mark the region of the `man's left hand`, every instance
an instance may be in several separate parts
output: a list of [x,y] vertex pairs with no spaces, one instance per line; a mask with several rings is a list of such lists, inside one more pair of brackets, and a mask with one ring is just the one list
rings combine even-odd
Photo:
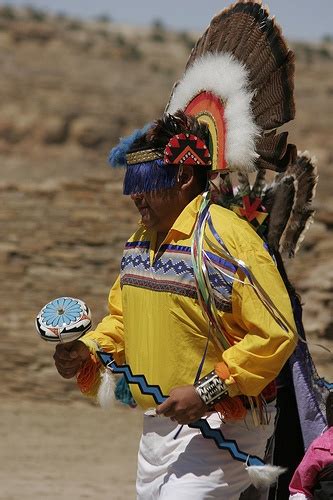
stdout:
[[156,409],[156,414],[168,417],[182,425],[184,425],[195,421],[202,417],[209,410],[192,385],[183,386],[175,388],[170,391],[170,396],[160,405]]

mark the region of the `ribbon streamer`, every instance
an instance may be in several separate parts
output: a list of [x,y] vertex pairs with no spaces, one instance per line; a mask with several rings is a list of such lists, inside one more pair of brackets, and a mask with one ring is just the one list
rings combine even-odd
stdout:
[[[206,265],[205,262],[210,262],[216,272],[229,278],[251,287],[274,319],[286,332],[290,331],[295,332],[293,327],[276,307],[266,292],[262,288],[249,268],[243,261],[232,256],[221,237],[216,231],[213,225],[209,211],[210,201],[207,193],[205,193],[199,212],[198,221],[195,230],[193,245],[192,256],[194,272],[204,304],[204,311],[208,310],[208,314],[212,323],[215,327],[215,331],[220,332],[219,339],[225,350],[227,347],[227,340],[222,341],[221,336],[223,336],[222,329],[217,327],[218,323],[214,301]],[[236,278],[217,268],[210,259],[203,247],[204,240],[214,250],[220,255],[232,264],[236,266],[240,272],[245,276],[244,280]],[[206,223],[217,243],[211,240],[205,233]]]
[[[196,230],[194,234],[193,243],[191,247],[191,253],[192,263],[197,291],[199,303],[208,320],[209,325],[214,332],[212,339],[213,341],[217,342],[219,349],[223,351],[230,347],[227,337],[226,332],[223,331],[223,327],[218,318],[217,310],[206,264],[207,259],[203,247],[203,232]],[[209,199],[204,195],[203,202],[198,217],[197,228],[204,228],[209,214]]]
[[[240,450],[235,440],[227,440],[220,429],[212,429],[206,419],[202,418],[187,425],[191,428],[199,429],[201,432],[204,438],[211,439],[215,442],[216,446],[220,449],[227,450],[234,459],[245,463],[249,466],[265,466],[265,463],[258,457],[254,455],[250,455]],[[120,373],[124,375],[128,384],[137,384],[143,394],[152,396],[157,404],[162,404],[168,396],[165,396],[158,385],[149,385],[144,375],[135,375],[133,374],[129,365],[117,365],[111,354],[100,351],[96,351],[98,356],[105,367],[115,373]]]

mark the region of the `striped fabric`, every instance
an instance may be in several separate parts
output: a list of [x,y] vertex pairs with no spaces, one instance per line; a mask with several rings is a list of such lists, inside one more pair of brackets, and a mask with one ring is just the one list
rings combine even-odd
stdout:
[[[126,244],[121,264],[121,270],[120,274],[121,286],[128,285],[135,286],[156,291],[164,291],[197,299],[193,268],[191,260],[191,249],[189,246],[168,244],[162,245],[159,252],[152,263],[150,262],[149,249],[149,241],[131,241]],[[208,252],[210,258],[218,268],[227,274],[217,273],[212,266],[208,266],[208,270],[215,297],[216,305],[219,310],[227,312],[231,312],[232,308],[231,299],[233,282],[232,278],[237,271],[236,267],[220,257],[212,253]]]

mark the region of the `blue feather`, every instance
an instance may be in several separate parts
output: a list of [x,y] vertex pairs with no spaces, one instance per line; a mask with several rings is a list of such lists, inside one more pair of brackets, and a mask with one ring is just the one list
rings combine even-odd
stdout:
[[134,142],[145,134],[151,127],[153,123],[148,123],[142,129],[137,129],[129,136],[122,138],[121,139],[118,145],[113,148],[110,152],[108,159],[109,164],[113,167],[126,166],[126,155],[131,148]]
[[124,376],[122,376],[117,382],[115,390],[115,398],[124,404],[134,407],[136,406],[136,403],[133,397],[128,384]]
[[127,195],[132,194],[143,193],[158,190],[171,188],[176,184],[179,168],[173,165],[165,165],[162,159],[159,159],[151,161],[127,166],[124,181],[123,194]]

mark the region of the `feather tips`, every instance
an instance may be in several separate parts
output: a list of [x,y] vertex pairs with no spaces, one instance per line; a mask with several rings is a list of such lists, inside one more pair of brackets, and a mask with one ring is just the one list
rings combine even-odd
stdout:
[[252,188],[252,196],[255,198],[261,198],[265,187],[265,182],[266,170],[264,169],[259,169],[256,176],[255,181]]
[[97,395],[97,401],[102,408],[107,410],[113,406],[114,399],[114,394],[115,384],[113,376],[111,372],[107,369],[103,369],[101,376],[100,384]]
[[266,488],[270,486],[275,483],[280,475],[287,471],[286,469],[279,466],[269,465],[271,464],[267,464],[263,466],[251,466],[247,467],[247,471],[249,475],[252,484],[257,488]]
[[117,146],[116,146],[110,151],[108,159],[109,164],[113,167],[122,166],[120,167],[126,166],[126,155],[135,141],[141,137],[148,131],[152,124],[148,123],[141,129],[137,129],[129,136],[122,138]]
[[273,185],[267,189],[263,200],[263,203],[270,215],[267,236],[268,242],[271,248],[289,256],[293,257],[297,251],[306,231],[311,223],[314,211],[311,205],[313,199],[318,178],[316,170],[315,160],[310,158],[308,152],[299,154],[295,162],[289,166],[285,173],[277,175]]
[[278,250],[280,239],[287,224],[293,207],[295,194],[294,178],[291,176],[283,177],[280,182],[275,183],[266,191],[263,203],[269,214],[269,222],[267,236],[268,244],[272,250]]
[[315,158],[311,158],[308,152],[298,154],[297,161],[288,168],[286,174],[294,176],[295,182],[295,190],[296,194],[293,208],[287,225],[280,242],[280,252],[286,254],[290,257],[294,256],[298,249],[300,244],[304,238],[305,233],[312,221],[314,211],[311,205],[314,197],[318,178]]
[[287,144],[288,132],[283,132],[277,135],[274,130],[273,133],[263,136],[257,141],[256,149],[260,156],[266,159],[266,160],[274,162],[282,158],[286,152],[287,148]]
[[273,170],[277,172],[285,172],[289,164],[293,164],[296,160],[297,155],[296,146],[292,144],[287,144],[286,150],[283,156],[279,159],[274,158],[270,159],[261,155],[257,163],[257,167],[265,169]]

